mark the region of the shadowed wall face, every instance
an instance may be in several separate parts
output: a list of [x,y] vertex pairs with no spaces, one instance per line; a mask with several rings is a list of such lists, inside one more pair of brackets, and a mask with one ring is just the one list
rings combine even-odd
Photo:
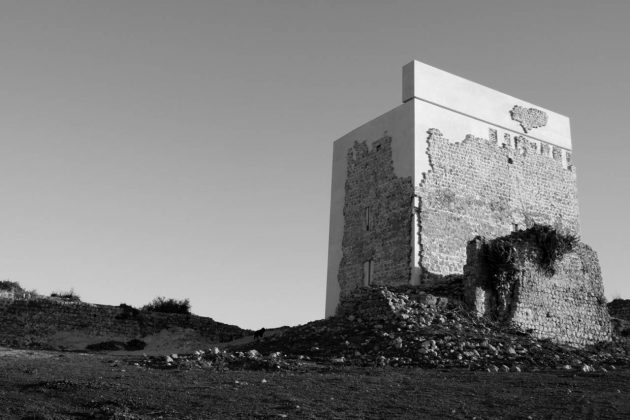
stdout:
[[604,293],[600,267],[596,253],[588,246],[579,242],[553,262],[552,269],[542,269],[537,258],[542,252],[540,245],[531,240],[510,240],[524,232],[518,232],[510,236],[504,236],[501,240],[509,240],[510,247],[514,250],[510,263],[502,267],[502,272],[497,271],[496,263],[488,255],[488,250],[493,241],[488,241],[478,238],[468,244],[468,261],[465,267],[465,291],[466,301],[477,313],[514,323],[520,329],[530,331],[534,337],[551,339],[558,343],[580,346],[611,340],[611,325]]
[[342,296],[362,285],[377,284],[407,284],[410,277],[412,252],[411,239],[413,186],[411,177],[397,177],[394,173],[392,157],[392,137],[383,137],[368,146],[366,142],[356,143],[347,152],[347,176],[345,185],[344,230],[342,245],[343,256],[340,264],[338,278]]

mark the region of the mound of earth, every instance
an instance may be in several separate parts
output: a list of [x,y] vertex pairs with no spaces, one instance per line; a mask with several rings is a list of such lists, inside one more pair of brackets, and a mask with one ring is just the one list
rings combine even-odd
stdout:
[[511,371],[558,369],[578,369],[585,372],[596,370],[604,371],[619,366],[630,366],[628,347],[615,343],[605,343],[581,349],[556,344],[548,340],[539,340],[511,326],[477,317],[463,307],[459,301],[436,296],[414,288],[369,287],[360,289],[342,301],[337,316],[286,329],[283,333],[252,343],[234,346],[225,350],[197,351],[192,355],[182,355],[164,358],[147,363],[167,367],[188,366],[192,363],[217,368],[265,368],[292,367],[309,362],[365,366],[417,366],[425,368],[464,368],[472,370]]

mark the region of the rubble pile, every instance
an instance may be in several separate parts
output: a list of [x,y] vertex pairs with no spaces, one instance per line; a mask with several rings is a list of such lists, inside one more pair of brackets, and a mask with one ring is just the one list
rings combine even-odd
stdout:
[[514,372],[553,369],[573,369],[585,372],[596,370],[603,371],[620,366],[629,366],[630,357],[626,347],[613,343],[605,343],[580,349],[556,344],[548,340],[539,340],[512,326],[477,317],[463,307],[460,302],[426,293],[416,288],[401,288],[371,287],[358,290],[341,301],[337,316],[288,329],[281,335],[270,337],[227,351],[216,350],[161,360],[163,367],[173,367],[207,363],[216,368],[293,369],[308,361],[326,364],[365,366],[416,366],[426,368],[466,368],[471,370],[508,371]]
[[134,364],[144,367],[166,369],[179,369],[202,368],[216,371],[233,370],[296,370],[306,365],[309,361],[304,357],[294,357],[290,358],[279,352],[270,352],[265,356],[256,350],[252,349],[244,352],[223,350],[215,347],[206,351],[202,350],[197,350],[191,354],[173,354],[162,356],[146,356]]

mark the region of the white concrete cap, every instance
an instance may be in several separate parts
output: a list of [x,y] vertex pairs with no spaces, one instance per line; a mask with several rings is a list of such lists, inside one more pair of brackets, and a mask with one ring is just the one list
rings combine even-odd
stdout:
[[[468,80],[414,60],[403,67],[403,103],[413,99],[426,102],[515,133],[519,133],[528,137],[567,149],[571,149],[570,121],[567,117]],[[546,125],[540,127],[530,128],[526,131],[521,125],[519,121],[513,120],[510,111],[516,106],[522,107],[524,112],[544,113],[547,117]],[[538,111],[527,111],[531,108]]]

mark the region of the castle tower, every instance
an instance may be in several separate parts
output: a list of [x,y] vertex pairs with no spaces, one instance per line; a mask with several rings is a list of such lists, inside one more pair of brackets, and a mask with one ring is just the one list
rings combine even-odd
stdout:
[[571,157],[570,123],[567,117],[432,67],[414,60],[403,67],[401,105],[353,130],[334,142],[327,284],[326,316],[334,314],[340,295],[366,284],[416,285],[440,282],[448,275],[462,274],[466,259],[466,244],[477,235],[492,239],[536,223],[548,225],[569,233],[578,234],[579,228],[576,176]]

